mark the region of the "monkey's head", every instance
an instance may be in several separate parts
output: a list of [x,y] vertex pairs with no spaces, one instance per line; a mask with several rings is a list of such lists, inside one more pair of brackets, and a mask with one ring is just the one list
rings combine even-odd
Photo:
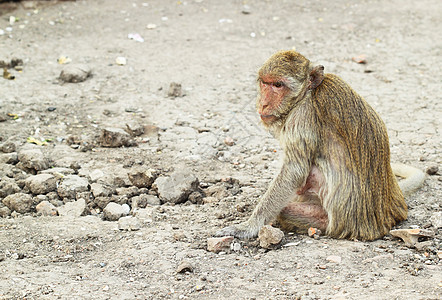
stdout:
[[302,100],[308,91],[313,89],[320,85],[323,79],[323,66],[313,66],[310,61],[300,54],[294,51],[279,51],[268,59],[261,68],[258,73],[259,93],[257,100],[257,110],[265,126],[277,125],[283,123],[285,118],[294,106]]

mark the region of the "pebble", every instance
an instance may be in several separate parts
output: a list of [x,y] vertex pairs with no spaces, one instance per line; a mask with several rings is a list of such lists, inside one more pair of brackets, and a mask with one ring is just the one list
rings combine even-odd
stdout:
[[148,204],[156,206],[157,205],[161,205],[161,200],[156,196],[155,195],[141,194],[142,195],[132,197],[131,199],[132,207],[141,208],[145,208]]
[[0,181],[0,198],[3,198],[9,195],[17,193],[21,190],[19,186],[17,184],[14,179],[7,177],[2,177]]
[[160,200],[164,202],[168,202],[178,204],[186,201],[188,197],[193,191],[197,190],[199,183],[198,179],[195,175],[179,171],[174,173],[168,177],[160,177],[156,179],[152,187],[157,190],[159,195]]
[[429,167],[426,171],[426,173],[430,175],[430,176],[432,175],[436,175],[439,170],[438,166],[433,166]]
[[436,228],[442,228],[442,211],[437,212],[433,213],[431,217],[430,216],[430,221],[432,225]]
[[38,215],[47,216],[56,216],[58,212],[56,207],[48,201],[41,201],[36,207],[36,211]]
[[116,221],[121,218],[125,214],[125,210],[121,205],[114,202],[111,202],[107,204],[103,211],[103,216],[105,220],[112,221]]
[[234,145],[234,141],[233,138],[229,137],[227,137],[224,139],[224,143],[228,146],[232,146]]
[[136,121],[130,121],[126,123],[126,132],[127,132],[132,136],[139,136],[143,134],[145,129],[143,124],[140,123]]
[[193,267],[188,261],[184,261],[184,259],[178,266],[176,269],[176,272],[179,273],[191,272],[193,271]]
[[328,261],[333,263],[337,263],[337,264],[341,263],[342,258],[340,256],[332,255],[330,256],[329,256],[325,259]]
[[[6,206],[2,203],[0,201],[0,217],[6,217],[10,215],[11,215],[11,210]],[[0,260],[1,262],[1,258]]]
[[173,82],[170,85],[168,93],[168,96],[174,98],[179,97],[183,97],[182,88],[181,84]]
[[89,191],[89,183],[87,179],[83,177],[81,177],[77,175],[68,175],[62,178],[62,180],[58,187],[57,191],[59,196],[63,198],[65,201],[71,199],[76,199],[76,197],[77,193]]
[[131,169],[128,173],[128,177],[131,183],[135,186],[139,188],[150,188],[157,177],[157,172],[153,169],[147,167],[141,166],[140,167],[136,167]]
[[127,147],[135,145],[135,143],[131,138],[130,134],[129,134],[125,131],[123,129],[117,128],[104,128],[106,129],[102,129],[101,134],[99,140],[101,146],[106,147],[118,147],[127,146]]
[[79,217],[85,214],[87,208],[85,199],[81,198],[79,200],[67,203],[62,206],[58,207],[58,214],[61,216]]
[[50,192],[55,191],[57,187],[57,183],[58,179],[54,176],[50,174],[36,174],[38,175],[31,176],[26,179],[25,182],[26,187],[35,195],[44,194],[46,194]]
[[0,154],[0,164],[16,164],[18,161],[18,156],[16,152],[14,152],[10,153]]
[[122,66],[127,64],[127,59],[124,57],[117,57],[115,61],[116,64]]
[[116,192],[116,190],[114,186],[105,184],[96,183],[92,183],[91,186],[91,191],[94,197],[109,197]]
[[14,142],[10,141],[7,141],[1,145],[1,151],[5,153],[11,153],[16,151],[16,144]]
[[89,66],[88,66],[84,64],[78,64],[74,65],[66,65],[61,72],[59,77],[63,82],[72,83],[77,83],[85,81],[87,78],[91,76],[92,72]]
[[23,193],[17,193],[7,196],[2,200],[3,204],[7,206],[11,211],[15,211],[18,213],[25,213],[30,212],[33,200],[31,195]]
[[118,229],[120,230],[131,231],[135,231],[140,229],[141,228],[141,224],[138,218],[130,216],[126,216],[118,219]]
[[39,149],[30,149],[26,150],[23,150],[18,153],[18,159],[24,168],[33,170],[38,171],[45,170],[49,168],[49,163],[48,159],[44,156],[43,152]]
[[270,225],[264,225],[260,230],[258,234],[260,245],[263,248],[268,248],[271,246],[269,245],[274,245],[279,244],[284,236],[284,234],[280,229],[273,227]]
[[207,241],[207,250],[211,252],[217,253],[221,251],[230,249],[230,245],[234,238],[233,236],[224,236],[226,237],[208,238]]
[[406,246],[413,246],[418,243],[419,238],[422,237],[433,237],[434,235],[433,231],[422,229],[417,228],[415,229],[401,229],[391,230],[390,233],[392,236],[400,238],[403,240]]

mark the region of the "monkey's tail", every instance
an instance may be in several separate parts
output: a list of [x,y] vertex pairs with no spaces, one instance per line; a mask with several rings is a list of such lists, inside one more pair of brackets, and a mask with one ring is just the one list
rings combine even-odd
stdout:
[[426,177],[425,173],[418,169],[414,167],[408,165],[397,163],[392,163],[391,166],[394,174],[398,176],[405,178],[398,182],[400,188],[404,195],[408,195],[423,185],[423,183]]

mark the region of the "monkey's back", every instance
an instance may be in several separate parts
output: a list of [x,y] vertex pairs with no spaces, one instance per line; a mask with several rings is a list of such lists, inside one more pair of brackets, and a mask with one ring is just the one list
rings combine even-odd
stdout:
[[323,161],[340,162],[328,167],[336,174],[324,174],[333,182],[332,186],[333,191],[328,190],[330,197],[324,205],[325,209],[330,206],[329,217],[328,235],[340,238],[354,238],[368,240],[378,238],[386,234],[396,222],[406,219],[407,213],[407,207],[390,165],[390,158],[389,141],[385,124],[369,104],[338,76],[331,74],[325,74],[323,82],[312,92],[311,104],[314,109],[316,122],[319,129],[319,139],[323,142],[317,154],[318,159],[325,157]]

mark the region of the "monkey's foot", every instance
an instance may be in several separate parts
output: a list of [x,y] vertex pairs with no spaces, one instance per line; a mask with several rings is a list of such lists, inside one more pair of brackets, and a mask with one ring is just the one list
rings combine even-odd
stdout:
[[226,227],[216,232],[215,236],[221,237],[219,236],[233,236],[237,238],[243,239],[247,239],[252,238],[257,236],[258,234],[259,229],[252,226],[246,222],[240,224],[232,226]]

